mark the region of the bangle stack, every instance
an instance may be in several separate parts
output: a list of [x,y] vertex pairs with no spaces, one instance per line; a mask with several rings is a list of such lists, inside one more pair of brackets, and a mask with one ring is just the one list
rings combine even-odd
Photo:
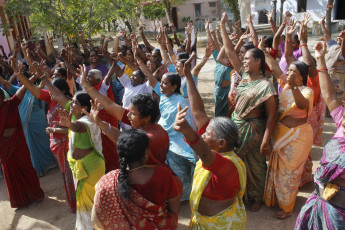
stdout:
[[306,44],[302,44],[304,45],[300,45],[300,47],[307,46],[309,45]]

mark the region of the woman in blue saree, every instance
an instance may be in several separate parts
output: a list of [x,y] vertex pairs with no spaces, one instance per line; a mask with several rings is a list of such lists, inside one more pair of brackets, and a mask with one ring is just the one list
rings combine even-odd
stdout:
[[[29,147],[31,160],[34,168],[39,176],[43,176],[49,169],[54,167],[57,165],[54,157],[50,149],[49,137],[45,131],[48,125],[44,111],[43,106],[43,102],[37,99],[27,90],[22,101],[18,107],[23,128],[23,129],[28,147]],[[10,88],[7,89],[10,94],[14,95],[20,87],[10,84]]]

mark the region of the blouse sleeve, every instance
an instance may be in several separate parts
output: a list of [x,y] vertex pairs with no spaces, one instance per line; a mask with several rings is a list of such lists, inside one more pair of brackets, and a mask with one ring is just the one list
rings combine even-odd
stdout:
[[128,116],[129,110],[127,109],[125,109],[125,111],[121,119],[121,123],[122,122],[128,125],[131,125],[130,120],[129,122]]
[[51,102],[51,97],[48,90],[41,89],[40,93],[40,97],[37,99],[42,100],[46,102],[49,103]]

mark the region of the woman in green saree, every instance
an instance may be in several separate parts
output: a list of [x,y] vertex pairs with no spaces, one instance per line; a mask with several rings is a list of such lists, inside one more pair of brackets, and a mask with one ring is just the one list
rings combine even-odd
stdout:
[[232,115],[232,119],[237,125],[239,130],[239,134],[242,139],[242,145],[235,151],[239,157],[243,160],[246,166],[247,176],[247,185],[244,199],[246,203],[254,202],[250,209],[253,211],[258,211],[262,205],[267,167],[266,162],[266,156],[270,151],[270,139],[275,122],[276,112],[276,91],[273,85],[269,80],[265,78],[265,57],[262,50],[256,48],[248,50],[244,58],[243,62],[239,59],[238,54],[235,52],[234,47],[226,32],[225,24],[228,20],[226,12],[224,12],[220,23],[225,50],[227,55],[235,69],[242,77],[242,80],[237,88],[236,102],[235,109]]

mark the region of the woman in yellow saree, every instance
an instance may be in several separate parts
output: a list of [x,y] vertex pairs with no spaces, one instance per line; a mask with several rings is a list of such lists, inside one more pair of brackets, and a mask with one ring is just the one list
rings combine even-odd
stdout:
[[59,124],[70,129],[69,136],[69,150],[67,158],[72,171],[75,185],[77,206],[76,221],[75,229],[88,230],[92,230],[93,228],[91,222],[91,212],[93,207],[95,192],[95,185],[105,173],[105,162],[102,153],[102,145],[100,131],[97,125],[89,120],[85,113],[90,111],[91,106],[90,102],[91,98],[86,92],[79,92],[72,98],[74,99],[66,104],[65,109],[70,111],[72,115],[72,122],[67,112],[61,112]]
[[273,206],[277,201],[281,210],[276,213],[276,217],[282,219],[291,215],[293,210],[304,167],[313,143],[313,130],[308,122],[308,118],[313,108],[313,90],[306,86],[308,74],[308,67],[305,63],[296,61],[289,65],[287,76],[283,75],[276,61],[266,55],[266,59],[268,64],[276,76],[280,76],[277,82],[282,86],[283,90],[279,97],[278,118],[272,134],[273,146],[273,151],[270,156],[267,173],[264,199],[266,206]]

